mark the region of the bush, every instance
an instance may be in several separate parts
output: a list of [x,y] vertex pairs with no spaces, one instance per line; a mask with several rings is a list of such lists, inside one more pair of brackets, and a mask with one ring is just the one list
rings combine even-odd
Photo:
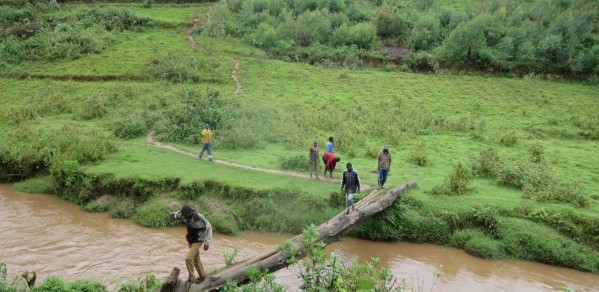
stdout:
[[539,201],[562,202],[567,203],[571,203],[576,206],[581,207],[587,207],[590,205],[590,201],[583,185],[579,182],[562,182],[556,179],[546,179],[539,183],[533,181],[531,182],[527,182],[524,187],[525,197],[528,198],[535,198]]
[[136,16],[132,11],[115,9],[116,8],[93,8],[84,10],[74,17],[76,21],[85,27],[93,27],[98,26],[108,31],[114,31],[133,30],[140,31],[153,26],[152,21],[148,18]]
[[0,47],[0,56],[9,63],[17,63],[27,60],[39,60],[54,61],[64,59],[75,59],[86,54],[92,54],[101,52],[116,41],[115,36],[100,28],[96,27],[83,28],[80,26],[74,26],[62,23],[57,25],[54,29],[48,28],[41,29],[36,35],[25,40],[20,40],[12,36],[6,39]]
[[178,101],[171,104],[162,117],[155,125],[156,133],[156,137],[160,140],[181,142],[191,144],[198,144],[200,141],[200,132],[205,123],[209,123],[216,132],[224,125],[224,120],[231,114],[234,104],[230,104],[222,97],[218,91],[210,91],[205,95],[201,94],[197,89],[186,88],[176,94],[180,96]]
[[20,192],[33,193],[38,193],[49,194],[54,192],[56,187],[54,182],[49,175],[39,176],[21,181],[14,184],[14,189]]
[[101,284],[100,283],[89,280],[77,280],[67,285],[69,289],[68,291],[79,292],[107,292],[108,290]]
[[464,243],[463,248],[466,252],[472,255],[488,259],[503,258],[505,255],[502,248],[501,242],[497,241],[479,233],[475,233],[471,238]]
[[540,163],[544,161],[545,160],[544,155],[544,149],[543,145],[538,142],[536,142],[530,147],[529,151],[530,155],[530,161],[534,163]]
[[446,178],[443,184],[435,186],[427,193],[434,195],[461,195],[467,193],[470,189],[469,185],[472,179],[472,172],[468,166],[460,162],[455,166],[453,171],[448,178]]
[[428,151],[426,150],[426,146],[423,142],[419,142],[415,146],[411,148],[410,152],[408,154],[408,161],[416,165],[421,166],[427,166],[430,162],[430,161],[428,157]]
[[305,155],[295,155],[291,156],[280,156],[278,159],[280,165],[283,169],[300,171],[302,172],[309,171],[309,158]]
[[488,146],[490,147],[485,148],[479,152],[479,156],[473,161],[472,165],[473,173],[478,176],[489,177],[491,178],[496,176],[502,163],[496,149],[492,146]]
[[542,231],[526,222],[517,219],[507,221],[505,226],[501,226],[502,234],[502,246],[505,253],[509,256],[554,265],[573,268],[589,272],[595,272],[599,271],[599,254],[595,251],[591,251],[583,247],[570,239],[565,238],[546,229]]
[[[408,209],[403,201],[404,200],[399,200],[383,212],[374,216],[356,228],[351,234],[352,235],[361,238],[386,241],[397,240],[401,239],[404,234],[413,232],[413,230],[405,230],[405,225],[401,223],[405,218]],[[336,200],[336,207],[344,208],[344,199]],[[344,198],[342,195],[336,194],[336,198]],[[404,236],[403,239],[407,239]]]
[[[109,210],[109,218],[123,218],[125,219],[130,218],[135,214],[135,204],[133,200],[125,197],[122,197],[117,200],[113,201],[110,205]],[[159,215],[161,214],[156,214]]]
[[86,212],[99,213],[108,211],[110,207],[109,202],[108,204],[102,203],[95,201],[90,201],[90,202],[86,204],[83,208]]
[[148,133],[149,125],[152,121],[146,120],[139,112],[135,112],[130,114],[125,115],[121,115],[120,117],[113,120],[112,121],[109,126],[112,130],[115,136],[120,138],[127,139],[135,138],[144,135]]
[[508,146],[512,146],[516,144],[518,142],[519,138],[517,134],[513,131],[510,131],[506,132],[502,131],[502,134],[500,134],[498,143],[499,142],[501,145]]
[[136,209],[134,217],[132,215],[132,220],[136,223],[142,226],[147,227],[162,228],[173,225],[173,220],[169,219],[168,215],[171,211],[168,205],[159,198],[155,198],[148,201]]
[[179,83],[190,82],[199,83],[204,82],[219,83],[225,80],[225,73],[224,64],[214,57],[204,55],[200,56],[189,55],[185,55],[175,52],[168,52],[162,55],[156,55],[150,60],[147,71],[150,76],[158,80],[162,80],[174,83]]

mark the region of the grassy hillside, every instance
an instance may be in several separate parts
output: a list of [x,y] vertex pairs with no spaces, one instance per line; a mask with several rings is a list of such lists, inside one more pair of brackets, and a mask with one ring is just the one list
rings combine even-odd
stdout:
[[[212,6],[206,4],[177,6],[155,4],[147,10],[139,4],[65,4],[60,11],[51,10],[42,15],[58,15],[74,29],[87,30],[80,11],[130,11],[131,15],[119,19],[144,19],[144,26],[93,32],[111,37],[102,50],[54,60],[32,60],[0,66],[0,92],[3,105],[0,109],[0,176],[3,180],[18,180],[37,175],[42,176],[16,186],[54,191],[95,211],[108,211],[116,217],[132,218],[142,225],[163,226],[169,223],[159,215],[187,200],[201,207],[220,232],[235,233],[240,229],[299,232],[305,224],[320,223],[343,208],[338,184],[227,167],[150,146],[144,136],[154,129],[157,139],[188,151],[198,152],[198,131],[205,120],[215,125],[216,137],[213,147],[216,158],[263,168],[284,169],[283,162],[300,161],[294,170],[301,171],[311,142],[317,138],[323,150],[326,138],[334,135],[341,162],[335,175],[351,160],[364,182],[376,186],[376,156],[389,143],[393,158],[388,187],[417,180],[419,188],[408,192],[397,205],[353,235],[380,240],[404,240],[451,245],[487,258],[519,258],[595,272],[599,272],[599,88],[595,85],[524,78],[505,78],[464,75],[431,75],[399,72],[389,67],[380,69],[316,66],[271,59],[269,53],[248,44],[244,38],[210,36],[202,27],[208,24]],[[94,200],[107,193],[116,195],[117,201],[104,205]],[[236,61],[240,61],[236,73],[242,87],[238,94],[231,74]],[[195,41],[197,49],[192,48],[189,37]]]

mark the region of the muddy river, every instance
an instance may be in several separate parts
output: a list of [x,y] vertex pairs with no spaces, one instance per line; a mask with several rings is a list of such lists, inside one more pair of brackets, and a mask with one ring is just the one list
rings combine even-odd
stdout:
[[[183,260],[186,252],[185,229],[181,227],[164,229],[153,229],[140,227],[128,220],[110,219],[107,214],[86,213],[77,206],[51,195],[26,194],[15,192],[10,184],[0,184],[0,261],[6,263],[11,277],[26,271],[37,271],[39,284],[50,275],[59,276],[68,282],[78,279],[92,279],[101,282],[111,289],[130,281],[136,282],[139,277],[151,272],[162,280],[174,266],[181,267],[183,279],[187,274]],[[400,242],[388,243],[376,242],[347,238],[330,246],[326,249],[337,254],[348,263],[353,260],[364,261],[376,256],[412,291],[562,291],[565,287],[577,291],[599,291],[599,275],[534,263],[518,261],[491,261],[473,257],[460,250],[434,245],[420,245]],[[239,250],[237,259],[241,260],[270,249],[278,243],[293,236],[287,235],[245,233],[240,236],[234,237],[215,234],[210,250],[201,256],[207,270],[216,269],[224,265],[224,253],[229,253],[235,248]],[[288,291],[299,291],[298,266],[276,272],[277,282],[288,287]]]

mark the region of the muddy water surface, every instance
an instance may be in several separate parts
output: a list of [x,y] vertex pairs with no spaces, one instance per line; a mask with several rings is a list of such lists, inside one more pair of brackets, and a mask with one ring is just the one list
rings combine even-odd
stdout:
[[[122,283],[133,281],[149,272],[163,279],[175,265],[183,269],[182,276],[187,277],[183,258],[186,252],[185,228],[152,229],[140,227],[128,220],[110,219],[107,214],[86,213],[77,206],[51,195],[26,194],[15,192],[10,184],[0,184],[0,260],[8,265],[9,276],[16,275],[26,270],[38,272],[38,284],[50,275],[57,275],[69,282],[78,279],[95,279],[113,289]],[[351,239],[345,239],[328,247],[328,251],[336,253],[349,263],[354,259],[362,261],[377,257],[414,291],[558,291],[565,287],[580,291],[599,291],[599,275],[534,263],[515,261],[492,261],[476,258],[456,249],[431,245],[419,245],[404,243],[385,243]],[[208,270],[219,268],[224,264],[223,253],[239,249],[237,259],[241,260],[270,249],[276,244],[292,236],[247,233],[242,236],[232,237],[215,234],[212,247],[201,257]],[[278,282],[288,287],[288,291],[298,291],[298,268],[289,268],[276,273]]]

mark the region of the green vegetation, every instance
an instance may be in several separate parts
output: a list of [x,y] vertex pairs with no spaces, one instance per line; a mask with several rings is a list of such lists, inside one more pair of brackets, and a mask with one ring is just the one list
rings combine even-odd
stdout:
[[[599,150],[598,87],[590,81],[580,83],[541,79],[557,74],[594,79],[597,63],[592,57],[597,40],[596,1],[481,1],[465,5],[462,1],[330,1],[296,1],[296,6],[274,1],[223,1],[211,4],[142,4],[61,4],[61,8],[15,3],[2,12],[0,83],[3,105],[0,109],[0,180],[20,182],[15,187],[29,192],[53,192],[94,212],[108,212],[114,218],[130,218],[142,226],[165,227],[175,224],[160,214],[189,202],[206,215],[219,233],[235,234],[242,230],[299,233],[309,224],[320,224],[343,209],[339,184],[237,168],[150,146],[145,136],[153,130],[155,139],[197,154],[201,123],[208,122],[215,126],[214,158],[267,169],[305,171],[309,147],[316,138],[323,149],[326,137],[334,136],[341,163],[334,175],[338,178],[345,162],[351,161],[365,184],[376,185],[376,156],[389,143],[393,159],[388,186],[417,180],[419,187],[404,194],[390,209],[354,231],[353,236],[378,240],[402,240],[450,245],[487,258],[519,258],[599,273]],[[406,52],[399,67],[408,71],[435,70],[438,74],[425,75],[398,71],[379,49],[385,42]],[[443,69],[476,70],[533,75],[516,78],[445,74]],[[453,54],[467,37],[474,39],[466,55]],[[11,34],[15,28],[35,23],[30,35]],[[501,55],[500,48],[510,48],[507,38],[511,38],[512,55]],[[230,75],[233,70],[242,85],[240,93]],[[48,44],[61,45],[57,56]],[[197,50],[188,43],[190,35],[196,42]]]
[[596,12],[599,8],[596,1],[589,0],[567,1],[525,1],[513,0],[491,1],[421,1],[379,0],[375,1],[257,0],[244,1],[236,0],[226,0],[214,6],[212,18],[202,31],[212,36],[231,36],[243,38],[256,47],[266,50],[270,56],[288,61],[298,61],[327,66],[355,67],[365,64],[385,64],[389,62],[399,62],[403,70],[426,71],[437,71],[447,69],[460,70],[464,69],[519,74],[563,74],[596,79],[599,69],[598,18]]
[[[66,283],[60,278],[56,276],[50,276],[40,285],[32,287],[30,287],[28,281],[32,280],[32,286],[35,282],[36,277],[34,272],[33,277],[30,275],[15,276],[12,280],[7,278],[8,271],[5,263],[0,261],[0,291],[13,292],[41,292],[54,291],[61,292],[65,291],[72,292],[108,292],[107,288],[100,283],[89,280],[76,280],[70,283]],[[154,291],[160,288],[161,284],[156,277],[150,274],[146,274],[138,279],[137,283],[131,282],[120,285],[117,290],[121,292],[133,292]]]

